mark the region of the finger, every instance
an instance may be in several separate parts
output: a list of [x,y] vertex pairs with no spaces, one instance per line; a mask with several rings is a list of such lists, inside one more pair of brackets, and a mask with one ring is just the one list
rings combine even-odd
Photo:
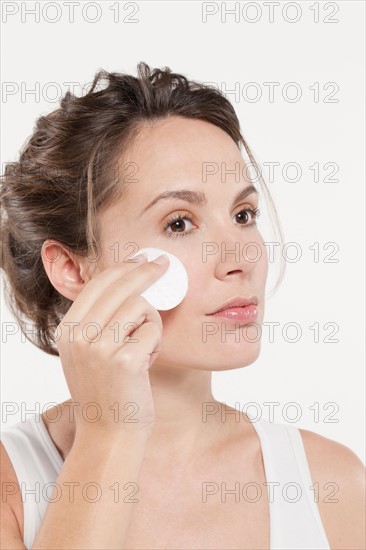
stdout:
[[140,265],[134,265],[128,266],[127,271],[125,266],[121,273],[120,266],[106,269],[90,281],[87,284],[67,313],[67,321],[74,321],[79,322],[87,315],[93,321],[98,320],[98,324],[105,325],[109,317],[103,307],[104,315],[100,315],[105,298],[111,304],[111,299],[115,303],[121,304],[132,293],[139,294],[162,275],[169,264],[160,265],[153,262],[145,262]]
[[[93,343],[97,340],[103,339],[103,344],[117,347],[123,345],[134,332],[144,323],[155,322],[162,331],[163,325],[161,317],[157,310],[143,297],[139,295],[131,295],[111,314],[111,310],[104,312],[109,319],[102,327],[98,316],[98,333],[91,343]],[[82,320],[86,327],[92,318],[88,316]]]
[[127,374],[132,374],[143,369],[148,369],[152,353],[157,352],[159,349],[161,338],[161,331],[155,322],[147,322],[142,325],[136,333],[138,342],[134,341],[136,340],[135,335],[118,350],[111,357],[111,364],[123,367],[123,371]]

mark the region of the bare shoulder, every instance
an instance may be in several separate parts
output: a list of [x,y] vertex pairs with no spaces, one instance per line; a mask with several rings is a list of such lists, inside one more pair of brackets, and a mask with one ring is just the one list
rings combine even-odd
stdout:
[[311,431],[303,429],[299,429],[303,442],[312,479],[318,493],[314,493],[325,530],[332,550],[364,550],[366,546],[365,534],[366,528],[365,524],[366,472],[365,467],[360,459],[349,447]]
[[0,441],[0,460],[1,482],[1,536],[3,544],[5,544],[4,548],[15,549],[26,548],[23,544],[23,506],[19,484],[13,467],[2,441]]

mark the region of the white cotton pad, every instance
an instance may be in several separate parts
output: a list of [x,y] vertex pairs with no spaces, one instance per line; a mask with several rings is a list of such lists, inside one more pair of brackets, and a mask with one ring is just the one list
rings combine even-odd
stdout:
[[188,274],[182,262],[174,255],[162,249],[149,247],[145,247],[138,250],[130,259],[139,254],[144,253],[147,255],[148,261],[152,261],[162,254],[166,254],[170,261],[169,266],[162,276],[140,294],[143,297],[154,307],[158,310],[168,310],[177,306],[184,298],[188,289]]

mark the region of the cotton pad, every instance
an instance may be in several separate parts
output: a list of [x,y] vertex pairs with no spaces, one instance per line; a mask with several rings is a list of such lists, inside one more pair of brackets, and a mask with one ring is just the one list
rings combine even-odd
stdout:
[[150,304],[158,310],[168,310],[177,306],[184,298],[188,289],[188,274],[182,262],[174,255],[162,249],[149,247],[138,249],[138,252],[129,258],[131,259],[138,254],[145,253],[150,262],[162,254],[166,254],[170,261],[169,266],[162,276],[150,286],[143,291],[140,295],[146,299]]

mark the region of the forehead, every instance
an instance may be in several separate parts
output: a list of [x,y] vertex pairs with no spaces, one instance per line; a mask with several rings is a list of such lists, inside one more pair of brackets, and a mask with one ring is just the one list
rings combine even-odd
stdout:
[[[232,138],[225,131],[213,124],[200,120],[193,120],[175,116],[144,125],[118,159],[123,175],[123,197],[99,212],[102,230],[102,237],[112,238],[115,233],[115,227],[122,226],[127,230],[136,231],[136,224],[140,218],[144,208],[161,193],[184,189],[209,195],[220,204],[230,205],[235,194],[249,183],[245,174],[245,162],[238,147]],[[204,163],[210,163],[218,168],[214,175],[208,175],[205,181],[203,174]],[[240,164],[239,177],[233,168]],[[228,173],[224,182],[222,169],[226,169]],[[123,212],[123,224],[121,225],[121,208]],[[159,205],[156,210],[149,211],[159,212]],[[162,200],[159,204],[167,204]]]
[[203,163],[214,162],[220,164],[225,161],[229,170],[231,163],[233,169],[235,161],[244,164],[239,148],[230,136],[218,126],[202,120],[189,119],[177,116],[173,116],[166,119],[143,125],[133,142],[123,156],[125,162],[135,162],[141,177],[152,176],[156,174],[163,176],[167,174],[171,175],[172,169],[176,178],[183,174],[187,176],[191,172],[197,175],[197,171],[202,172]]

